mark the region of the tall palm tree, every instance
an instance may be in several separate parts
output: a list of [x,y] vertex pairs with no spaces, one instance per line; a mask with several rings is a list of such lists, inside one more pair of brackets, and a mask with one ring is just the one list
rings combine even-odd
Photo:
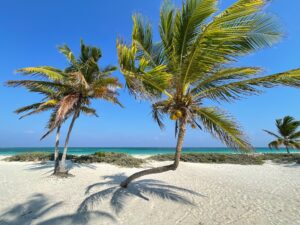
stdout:
[[175,123],[175,133],[177,137],[176,151],[174,161],[171,165],[145,170],[132,175],[121,183],[121,187],[126,187],[133,180],[144,175],[174,170],[178,167],[187,126],[195,127],[207,131],[231,148],[243,150],[250,150],[251,146],[244,136],[242,131],[235,121],[228,114],[216,107],[204,105],[208,102],[232,102],[248,95],[259,94],[263,88],[268,88],[279,85],[300,87],[300,69],[291,70],[286,72],[270,75],[262,75],[262,69],[257,67],[235,67],[233,64],[239,57],[270,46],[281,38],[281,33],[278,25],[271,16],[261,11],[267,1],[261,0],[239,0],[224,11],[213,17],[212,16],[217,10],[217,0],[185,0],[180,10],[167,1],[163,5],[160,12],[160,41],[154,43],[151,24],[139,15],[133,15],[133,22],[132,41],[129,45],[120,40],[117,44],[118,56],[120,68],[126,80],[126,85],[132,95],[152,101],[152,107],[153,117],[160,127],[163,128],[163,116],[168,115]]
[[97,116],[96,110],[90,107],[91,100],[96,99],[102,99],[122,106],[117,98],[118,94],[117,89],[121,87],[120,83],[118,82],[117,78],[111,77],[112,72],[116,70],[116,67],[110,66],[101,69],[98,62],[102,56],[100,49],[95,47],[87,46],[81,40],[81,53],[77,60],[73,53],[67,45],[62,46],[59,48],[60,52],[64,54],[69,61],[70,65],[63,71],[51,68],[50,72],[45,73],[45,67],[36,67],[24,68],[19,70],[25,74],[36,75],[36,74],[46,76],[47,81],[25,80],[8,82],[9,85],[14,86],[23,86],[29,89],[43,88],[47,87],[54,91],[59,98],[56,103],[48,125],[48,132],[41,138],[43,139],[55,129],[59,129],[63,122],[70,117],[72,117],[69,127],[65,142],[63,154],[56,174],[64,174],[68,172],[65,163],[70,136],[75,122],[82,112],[83,113]]
[[296,149],[300,149],[300,131],[296,131],[300,126],[300,121],[296,121],[293,117],[289,116],[287,116],[282,119],[277,119],[276,121],[276,125],[279,134],[276,134],[270,131],[267,130],[263,130],[277,139],[269,143],[269,148],[274,148],[278,149],[280,146],[284,145],[286,149],[287,153],[290,153],[290,148]]

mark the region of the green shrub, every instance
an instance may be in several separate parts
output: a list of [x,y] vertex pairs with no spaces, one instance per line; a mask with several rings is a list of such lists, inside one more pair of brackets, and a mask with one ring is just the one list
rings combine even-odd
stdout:
[[[254,165],[262,165],[265,160],[270,160],[276,163],[294,163],[292,162],[300,163],[300,154],[218,154],[198,153],[185,153],[187,154],[182,154],[181,161],[185,162],[202,163],[227,163],[231,164]],[[165,154],[163,155],[155,155],[148,158],[149,159],[159,161],[170,161],[174,160],[174,154]]]
[[40,152],[33,152],[29,153],[24,153],[11,156],[7,158],[4,159],[7,161],[19,161],[23,162],[30,161],[47,161],[51,159],[51,155],[50,153]]
[[142,159],[135,158],[130,155],[124,153],[102,152],[96,152],[95,154],[91,155],[85,155],[79,156],[74,159],[74,162],[79,163],[100,163],[102,162],[116,165],[124,167],[140,167],[145,161]]
[[[4,159],[6,161],[19,161],[23,162],[38,161],[53,161],[54,159],[54,154],[49,153],[45,152],[29,152],[27,153],[23,153],[11,156]],[[73,159],[77,156],[71,155],[67,155],[67,159],[69,160],[72,159]],[[59,157],[61,160],[62,154],[60,152]]]

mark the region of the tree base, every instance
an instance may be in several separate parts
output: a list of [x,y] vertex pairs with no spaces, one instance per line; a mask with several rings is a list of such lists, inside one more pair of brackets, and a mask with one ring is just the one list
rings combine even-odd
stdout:
[[52,175],[60,178],[65,178],[74,177],[74,175],[68,173],[62,172],[57,172]]

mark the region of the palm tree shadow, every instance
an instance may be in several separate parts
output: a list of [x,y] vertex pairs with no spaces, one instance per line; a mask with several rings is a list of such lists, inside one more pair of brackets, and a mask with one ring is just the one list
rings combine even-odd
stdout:
[[87,187],[85,194],[89,194],[91,190],[97,187],[108,186],[110,187],[90,195],[81,203],[77,211],[79,213],[87,212],[94,207],[97,203],[101,203],[105,200],[109,199],[110,205],[114,212],[118,214],[124,209],[127,200],[132,197],[137,197],[142,199],[146,201],[150,201],[149,196],[154,196],[163,200],[175,202],[187,205],[195,206],[195,204],[187,198],[177,192],[181,192],[187,194],[191,194],[197,196],[205,197],[205,196],[191,190],[171,185],[165,184],[164,182],[151,179],[146,179],[133,182],[126,188],[119,187],[120,182],[124,180],[127,177],[123,174],[118,174],[110,176],[104,176],[103,178],[109,181],[96,183]]
[[[54,165],[54,161],[47,161],[45,162],[34,163],[32,164],[26,169],[29,170],[48,170],[43,174],[49,174],[53,173]],[[80,163],[75,163],[69,160],[67,160],[66,163],[67,170],[69,171],[75,168],[83,168],[96,169],[96,166],[90,164]]]
[[[26,202],[18,204],[13,207],[2,214],[0,214],[0,225],[11,225],[32,224],[33,220],[39,219],[50,212],[56,210],[63,205],[63,202],[58,202],[53,204],[49,204],[49,200],[42,194],[35,194]],[[114,221],[116,221],[114,217],[108,213],[100,211],[92,211],[94,212],[79,213],[64,215],[52,218],[38,223],[38,225],[51,225],[70,224],[74,224],[78,225],[80,224],[84,225],[88,223],[89,219],[93,217],[101,218],[105,218]]]

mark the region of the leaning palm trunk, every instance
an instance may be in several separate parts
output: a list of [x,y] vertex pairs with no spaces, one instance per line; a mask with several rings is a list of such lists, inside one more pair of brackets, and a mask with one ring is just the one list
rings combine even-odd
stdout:
[[71,124],[70,124],[66,139],[63,153],[59,166],[59,173],[64,174],[68,172],[66,168],[66,158],[70,136],[72,130],[76,119],[77,119],[79,114],[79,109],[81,108],[78,108],[75,112],[72,119]]
[[179,164],[181,156],[182,148],[186,131],[187,118],[182,118],[179,125],[179,132],[177,141],[176,150],[174,161],[172,164],[165,166],[149,169],[138,172],[130,176],[120,184],[121,187],[126,188],[130,182],[138,178],[146,175],[160,173],[165,172],[171,170],[176,170]]
[[58,170],[59,166],[59,144],[60,134],[60,130],[61,126],[59,125],[57,129],[56,138],[55,146],[54,155],[54,160],[55,164],[54,169],[54,174],[56,174]]

